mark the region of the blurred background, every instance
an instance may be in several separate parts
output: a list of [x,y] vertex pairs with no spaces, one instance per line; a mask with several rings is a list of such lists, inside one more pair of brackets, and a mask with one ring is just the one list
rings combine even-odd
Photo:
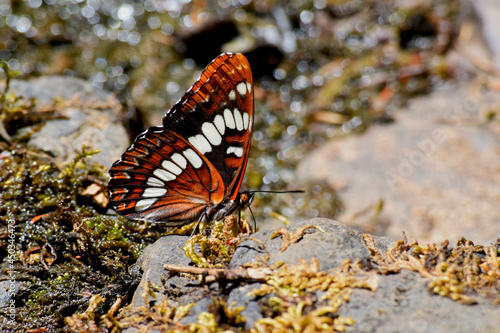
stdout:
[[[448,89],[461,82],[473,82],[479,75],[496,76],[495,56],[498,46],[497,5],[492,1],[429,0],[383,1],[359,0],[312,0],[273,1],[225,0],[214,1],[192,0],[90,1],[44,0],[8,1],[0,0],[0,57],[19,78],[53,75],[74,76],[88,80],[94,87],[114,92],[127,107],[123,117],[133,138],[145,128],[160,124],[164,112],[181,97],[211,60],[222,52],[242,52],[249,58],[255,78],[256,123],[246,182],[248,189],[276,190],[303,189],[307,194],[259,196],[255,204],[257,220],[277,218],[294,220],[299,218],[320,216],[334,218],[368,232],[401,238],[401,230],[410,230],[410,235],[425,240],[444,239],[446,234],[432,233],[435,221],[429,224],[429,206],[420,207],[427,215],[412,220],[414,196],[407,193],[408,203],[403,210],[392,215],[387,195],[375,188],[372,198],[363,197],[379,180],[384,188],[393,186],[394,175],[386,172],[391,165],[383,166],[373,179],[363,177],[373,165],[369,159],[353,167],[345,157],[336,160],[345,138],[358,137],[375,126],[383,128],[397,123],[397,114],[417,108],[418,98],[437,90]],[[323,157],[333,157],[321,165],[311,161],[310,153],[333,140],[338,146],[321,151]],[[385,153],[370,146],[371,140],[364,140],[352,150],[358,152],[363,146],[367,156],[376,155],[383,159]],[[427,220],[425,228],[412,230],[412,226],[420,224]],[[346,170],[337,169],[335,162],[346,166]],[[490,80],[487,87],[495,89],[495,82]],[[493,238],[494,234],[479,237],[483,240]],[[356,192],[343,195],[354,188]],[[396,136],[389,140],[401,140]]]
[[[209,62],[223,52],[243,52],[249,59],[254,77],[256,121],[245,183],[250,190],[305,190],[304,194],[258,194],[252,207],[260,229],[275,229],[287,223],[318,217],[333,218],[363,232],[401,240],[404,231],[410,242],[466,244],[462,237],[485,246],[498,240],[500,189],[500,19],[500,3],[495,0],[218,0],[138,0],[134,1],[92,0],[0,0],[0,300],[0,317],[6,318],[9,301],[15,301],[17,325],[9,331],[68,331],[67,317],[88,311],[91,296],[103,295],[107,300],[99,311],[105,314],[119,294],[127,305],[137,283],[129,272],[145,248],[167,232],[160,225],[114,216],[106,203],[108,168],[144,128],[161,124],[162,116],[191,86]],[[104,151],[89,161],[108,160],[100,167],[91,166],[81,149],[85,132],[99,139],[90,148]],[[25,92],[26,99],[4,90],[7,82]],[[53,151],[46,150],[46,137],[52,136]],[[62,151],[65,164],[57,159]],[[99,96],[94,101],[84,94]]]

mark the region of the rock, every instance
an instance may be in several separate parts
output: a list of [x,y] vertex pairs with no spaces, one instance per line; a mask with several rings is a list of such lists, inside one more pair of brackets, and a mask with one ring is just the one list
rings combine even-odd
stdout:
[[[28,81],[16,80],[11,81],[10,90],[27,98],[35,98],[38,102],[38,106],[54,106],[66,119],[56,119],[49,121],[36,133],[32,135],[29,145],[42,150],[53,156],[58,164],[69,162],[74,157],[76,152],[81,150],[83,144],[93,149],[100,149],[101,153],[93,156],[92,159],[105,166],[109,166],[118,159],[129,145],[129,139],[125,129],[121,123],[119,111],[121,106],[112,93],[94,87],[89,82],[76,78],[57,76],[47,76]],[[63,99],[59,104],[54,104],[54,98]]]
[[486,41],[488,48],[492,54],[494,67],[498,72],[500,69],[500,42],[498,38],[498,32],[500,28],[500,23],[498,19],[500,16],[500,5],[497,1],[487,0],[477,0],[470,3],[475,8],[475,13],[479,18],[483,36]]
[[[496,108],[500,102],[500,94],[491,90],[483,90],[474,85],[448,86],[448,88],[414,100],[413,107],[395,112],[395,122],[388,125],[374,125],[365,133],[333,141],[317,149],[301,160],[297,170],[297,178],[302,181],[326,181],[336,190],[344,204],[344,212],[338,217],[339,221],[360,227],[366,232],[386,235],[394,239],[401,239],[404,230],[411,241],[417,239],[421,242],[440,242],[448,238],[453,243],[463,236],[478,243],[490,243],[500,235],[500,225],[498,221],[498,203],[500,199],[500,135],[500,124],[496,121],[489,122],[485,114]],[[376,211],[382,206],[381,213]]]
[[[254,240],[248,240],[241,243],[236,250],[230,263],[230,267],[235,269],[253,261],[264,259],[265,253],[270,252],[269,260],[265,263],[272,265],[281,262],[293,265],[299,264],[299,259],[305,259],[308,263],[314,257],[319,259],[320,263],[319,269],[323,271],[338,267],[345,258],[354,261],[358,258],[365,263],[369,260],[369,252],[362,242],[361,233],[337,221],[320,218],[299,222],[285,228],[288,232],[293,232],[302,227],[314,225],[320,228],[325,232],[312,228],[307,230],[299,242],[291,244],[285,251],[280,252],[282,241],[281,237],[270,238],[273,232],[269,230],[259,231],[251,235],[266,245],[265,252]],[[237,288],[230,293],[227,303],[229,305],[235,302],[236,306],[246,306],[242,314],[246,319],[245,328],[250,329],[258,319],[262,318],[259,304],[255,298],[247,295],[252,289],[259,288],[260,284],[255,283]],[[389,249],[390,242],[388,238],[375,237],[375,241],[378,248],[385,252]]]
[[6,308],[10,306],[12,298],[11,296],[15,294],[16,290],[19,290],[21,284],[20,282],[13,279],[11,280],[0,281],[0,308]]
[[262,285],[259,283],[254,283],[252,284],[246,285],[233,289],[229,294],[227,300],[227,305],[235,307],[243,307],[244,309],[239,313],[245,317],[245,329],[249,330],[253,327],[255,322],[263,317],[261,311],[261,307],[257,301],[254,296],[248,296],[249,292],[260,287]]
[[204,298],[195,303],[195,305],[190,309],[189,314],[180,320],[181,323],[185,325],[189,325],[189,323],[196,323],[197,321],[197,317],[200,313],[204,312],[208,312],[209,306],[213,305],[213,300],[210,298]]
[[406,332],[410,333],[439,332],[454,332],[458,333],[465,332],[496,332],[500,326],[500,308],[491,306],[487,301],[473,306],[461,304],[450,299],[431,294],[426,285],[426,279],[414,272],[403,270],[399,274],[381,276],[376,292],[360,289],[354,289],[348,303],[341,307],[337,313],[341,316],[351,316],[355,321],[355,325],[347,328],[346,332]]
[[[331,220],[317,218],[301,222],[286,228],[290,232],[307,225],[315,225],[321,228],[324,232],[312,228],[307,230],[300,241],[292,244],[283,252],[279,251],[282,241],[280,237],[270,240],[272,232],[268,230],[256,232],[251,236],[265,243],[266,249],[270,254],[269,265],[282,261],[293,265],[299,263],[299,259],[303,258],[309,261],[313,256],[320,259],[320,269],[325,270],[338,266],[344,259],[348,258],[354,261],[357,257],[366,262],[369,258],[369,252],[361,241],[361,233],[338,222]],[[169,299],[169,305],[180,306],[196,302],[196,304],[181,321],[184,325],[197,321],[197,314],[206,311],[213,302],[214,295],[203,297],[202,287],[197,280],[179,276],[167,277],[167,272],[162,268],[165,263],[187,266],[191,263],[182,249],[188,238],[187,236],[165,236],[146,248],[137,263],[132,270],[132,275],[136,276],[142,271],[142,279],[133,297],[132,307],[144,306],[143,286],[148,280],[160,287],[169,294],[181,295],[181,297]],[[259,282],[248,285],[244,285],[234,288],[228,293],[226,302],[228,306],[245,306],[241,314],[246,318],[245,328],[249,329],[253,327],[254,322],[262,317],[260,306],[255,297],[247,296],[248,292],[259,287]],[[248,240],[240,244],[234,254],[230,264],[230,268],[236,268],[253,261],[258,257],[264,257],[265,253],[255,241]],[[388,249],[390,242],[387,238],[376,238],[376,243],[384,252]],[[159,304],[165,296],[157,291],[155,300],[150,298],[150,305]],[[217,283],[213,283],[210,288],[217,294],[219,289]]]
[[[143,296],[144,290],[143,285],[149,281],[158,286],[163,286],[162,277],[169,274],[165,271],[163,267],[166,263],[185,266],[189,265],[191,261],[186,256],[182,248],[190,237],[173,235],[160,238],[154,243],[146,247],[137,262],[132,269],[131,275],[138,277],[142,271],[141,281],[134,295],[131,303],[133,307],[145,306],[145,300]],[[178,289],[184,291],[185,286],[192,281],[188,278],[176,276],[168,278],[166,283],[165,288]],[[160,304],[164,297],[163,293],[156,293],[158,298],[151,300],[157,304]]]
[[[282,241],[281,237],[270,239],[273,232],[268,230],[256,232],[252,234],[252,238],[256,238],[264,243],[266,247],[265,251],[260,248],[259,244],[251,240],[244,241],[236,250],[230,263],[230,268],[237,268],[247,263],[255,261],[259,256],[262,260],[267,250],[270,254],[267,264],[272,265],[278,262],[284,262],[294,265],[299,263],[299,259],[305,259],[308,261],[313,257],[319,258],[320,264],[320,270],[327,270],[339,266],[344,259],[349,259],[353,261],[358,258],[366,262],[369,258],[369,252],[363,244],[361,238],[361,234],[357,231],[343,224],[333,220],[318,218],[314,219],[305,221],[286,227],[289,232],[308,225],[314,225],[320,227],[324,232],[318,230],[313,228],[308,229],[300,241],[291,245],[284,251],[280,252]],[[377,238],[377,245],[387,251],[390,243],[389,239],[385,238]]]
[[[320,228],[325,232],[312,228],[306,230],[301,240],[292,244],[284,251],[280,252],[282,241],[281,237],[270,238],[273,232],[269,230],[259,231],[252,234],[252,238],[262,241],[266,247],[264,251],[259,244],[252,240],[243,241],[236,250],[230,263],[230,267],[235,269],[251,262],[258,260],[263,261],[266,253],[270,254],[267,264],[272,265],[279,262],[283,262],[292,265],[299,264],[299,259],[304,259],[309,262],[314,256],[320,260],[320,270],[327,270],[339,266],[344,259],[349,259],[353,261],[359,258],[367,263],[370,254],[361,241],[361,233],[337,221],[317,218],[294,224],[285,228],[288,232],[293,232],[302,227],[309,225],[314,225]],[[235,288],[230,294],[228,300],[228,306],[234,302],[238,306],[246,306],[242,314],[246,319],[245,328],[249,329],[253,327],[255,321],[261,318],[260,306],[255,297],[247,296],[248,292],[260,286],[258,283]],[[376,244],[387,252],[390,241],[385,238],[376,238]]]
[[[473,295],[478,304],[472,306],[459,303],[447,298],[431,294],[427,286],[429,280],[412,271],[402,270],[398,273],[387,275],[378,275],[372,272],[372,283],[376,287],[375,291],[354,288],[349,300],[340,307],[337,315],[354,318],[355,324],[347,328],[347,332],[469,332],[473,331],[492,332],[500,326],[500,307],[491,305],[491,301],[480,295]],[[176,276],[161,279],[162,275],[166,276],[163,267],[164,263],[183,265],[188,265],[189,261],[181,249],[188,237],[184,236],[166,236],[147,248],[141,257],[139,264],[143,271],[142,284],[148,279],[162,287],[169,296],[169,303],[176,305],[184,305],[195,302],[188,315],[181,320],[182,324],[196,323],[198,314],[209,310],[214,298],[224,297],[228,306],[243,306],[244,310],[240,314],[246,318],[245,329],[251,329],[257,320],[263,317],[263,299],[247,295],[250,291],[261,286],[261,283],[237,284],[225,289],[219,287],[218,283],[213,283],[208,287],[194,279]],[[293,265],[302,257],[308,261],[313,257],[320,259],[320,270],[327,270],[336,267],[345,259],[358,259],[372,265],[368,251],[361,241],[361,233],[336,221],[316,218],[287,227],[287,231],[294,231],[306,225],[316,225],[324,230],[309,229],[298,242],[292,244],[283,252],[278,251],[282,241],[279,237],[271,240],[269,231],[258,231],[251,236],[264,242],[270,255],[269,264],[280,261]],[[230,264],[232,268],[254,261],[258,255],[263,258],[265,251],[259,248],[255,241],[247,240],[239,245]],[[381,253],[385,253],[392,245],[388,238],[374,237],[375,244]],[[144,305],[139,287],[132,303],[134,307]],[[162,298],[157,291],[157,302]],[[127,329],[127,333],[134,332],[136,329]],[[323,292],[317,292],[318,300]],[[231,290],[227,294],[224,290]]]
[[[149,306],[159,305],[166,296],[165,290],[169,289],[170,293],[179,290],[186,293],[186,286],[190,284],[191,279],[184,277],[174,276],[163,279],[169,273],[163,269],[163,265],[167,263],[179,265],[189,265],[190,259],[186,257],[182,248],[189,237],[173,235],[160,238],[154,243],[146,247],[134,266],[131,269],[130,274],[135,277],[141,276],[141,280],[133,296],[130,306],[134,308],[145,306],[144,285],[150,282],[155,286],[163,287],[163,290],[154,292],[155,297],[147,296]],[[139,330],[135,327],[130,327],[124,330],[124,333],[133,333]],[[168,300],[170,305],[175,306],[178,302]],[[158,330],[153,330],[150,332],[161,332]]]

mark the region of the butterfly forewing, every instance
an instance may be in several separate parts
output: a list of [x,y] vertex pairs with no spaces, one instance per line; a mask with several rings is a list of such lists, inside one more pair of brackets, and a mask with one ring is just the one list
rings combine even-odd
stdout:
[[164,222],[171,225],[179,225],[198,219],[204,214],[207,218],[215,214],[214,210],[220,203],[235,200],[238,194],[247,162],[253,124],[253,83],[249,65],[245,57],[239,54],[223,54],[215,59],[203,72],[200,78],[179,101],[168,111],[163,120],[163,127],[154,127],[139,136],[134,143],[110,169],[111,179],[109,185],[111,202],[120,214],[133,218]]
[[253,83],[250,67],[245,57],[240,54],[233,55],[225,54],[215,59],[202,74],[200,78],[185,95],[166,115],[163,121],[164,127],[182,134],[202,154],[210,161],[219,172],[226,188],[226,195],[232,199],[236,196],[245,170],[253,124]]

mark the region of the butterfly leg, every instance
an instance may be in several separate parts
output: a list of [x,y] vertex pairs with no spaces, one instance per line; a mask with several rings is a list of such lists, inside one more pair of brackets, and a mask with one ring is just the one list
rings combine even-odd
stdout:
[[201,221],[199,219],[198,221],[193,229],[191,234],[190,237],[192,237],[198,232],[196,232],[199,226]]
[[253,230],[251,230],[251,233],[256,232],[256,220],[254,216],[253,211],[252,211],[250,206],[248,206],[248,208],[251,214],[253,222]]
[[196,234],[199,227],[201,223],[206,223],[207,221],[207,213],[206,211],[202,213],[202,214],[199,218],[194,228],[193,229],[190,237],[191,237],[195,234]]

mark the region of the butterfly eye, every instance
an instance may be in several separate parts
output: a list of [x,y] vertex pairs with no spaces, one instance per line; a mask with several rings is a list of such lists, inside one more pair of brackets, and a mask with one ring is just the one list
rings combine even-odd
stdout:
[[242,193],[240,197],[240,202],[243,204],[248,202],[249,201],[249,197],[248,194],[244,193]]
[[250,203],[253,195],[239,193],[247,163],[252,134],[254,115],[253,82],[249,63],[243,55],[225,53],[213,60],[202,73],[200,78],[165,115],[161,126],[153,127],[137,137],[134,143],[111,168],[109,186],[111,202],[117,212],[130,218],[162,222],[172,226],[182,225],[198,220],[214,218],[221,218]]
[[240,199],[239,204],[240,206],[245,208],[249,206],[253,201],[254,197],[254,193],[250,192],[243,192],[241,193],[240,194]]

